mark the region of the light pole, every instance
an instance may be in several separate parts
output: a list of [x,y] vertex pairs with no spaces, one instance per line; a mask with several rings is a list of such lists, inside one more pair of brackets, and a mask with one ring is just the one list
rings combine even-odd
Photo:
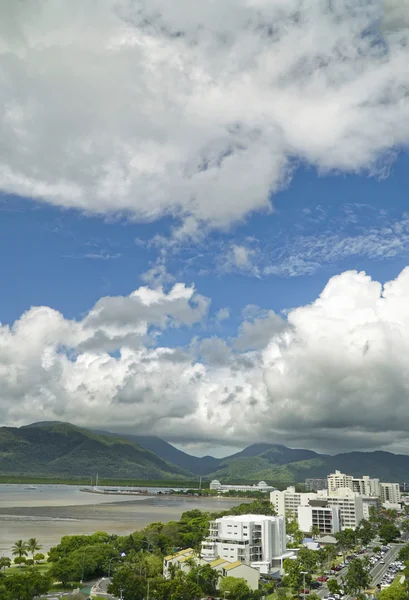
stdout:
[[303,571],[301,571],[301,573],[303,576],[303,596],[304,600],[305,600],[306,596],[306,582],[305,578],[308,573],[309,572]]
[[124,589],[122,587],[119,589],[120,593],[120,600],[123,600],[123,593]]

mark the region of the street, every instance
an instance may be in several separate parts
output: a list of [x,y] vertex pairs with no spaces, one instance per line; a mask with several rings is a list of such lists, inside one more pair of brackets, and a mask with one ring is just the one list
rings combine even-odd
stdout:
[[[390,564],[396,560],[398,553],[403,544],[392,544],[390,549],[384,557],[385,564],[378,563],[372,568],[370,572],[372,580],[371,583],[374,587],[380,582],[387,571]],[[318,590],[313,591],[322,598],[330,595],[329,590],[325,584]],[[348,567],[346,567],[336,575],[338,581],[347,574]],[[373,553],[368,553],[359,556],[362,558],[365,556],[369,556]],[[350,600],[352,596],[347,596],[344,600]]]

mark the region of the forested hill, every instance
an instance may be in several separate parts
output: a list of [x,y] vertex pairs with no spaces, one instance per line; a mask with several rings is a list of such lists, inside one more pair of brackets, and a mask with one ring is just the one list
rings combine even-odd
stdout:
[[84,476],[89,477],[98,473],[104,478],[157,480],[164,479],[181,479],[190,475],[186,470],[165,461],[146,449],[125,439],[104,436],[64,423],[44,423],[18,428],[4,427],[0,428],[0,475],[58,476],[67,478]]

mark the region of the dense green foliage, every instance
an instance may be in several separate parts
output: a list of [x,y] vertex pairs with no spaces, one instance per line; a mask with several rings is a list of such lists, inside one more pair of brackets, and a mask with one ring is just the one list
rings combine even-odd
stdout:
[[0,576],[0,596],[1,600],[33,600],[33,598],[48,591],[50,587],[51,583],[50,577],[36,571],[32,571],[27,573],[15,573],[6,577],[5,575]]
[[14,475],[49,476],[56,475],[62,477],[90,476],[99,471],[106,477],[124,478],[165,479],[186,478],[189,474],[182,469],[164,461],[149,451],[126,440],[120,438],[106,437],[66,424],[57,423],[17,428],[0,427],[0,474],[10,473]]
[[345,588],[348,593],[357,595],[363,590],[369,586],[371,580],[368,567],[364,563],[361,559],[353,559],[350,564],[347,573],[345,577]]

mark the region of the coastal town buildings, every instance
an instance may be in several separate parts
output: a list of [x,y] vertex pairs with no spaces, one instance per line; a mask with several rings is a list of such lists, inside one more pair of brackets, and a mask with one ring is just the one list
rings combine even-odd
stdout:
[[291,555],[286,548],[286,533],[284,517],[276,516],[250,515],[229,516],[223,517],[211,522],[208,537],[202,542],[201,557],[209,562],[213,561],[217,558],[222,558],[234,562],[240,562],[257,569],[261,573],[268,573],[274,568],[282,568],[283,560]]

